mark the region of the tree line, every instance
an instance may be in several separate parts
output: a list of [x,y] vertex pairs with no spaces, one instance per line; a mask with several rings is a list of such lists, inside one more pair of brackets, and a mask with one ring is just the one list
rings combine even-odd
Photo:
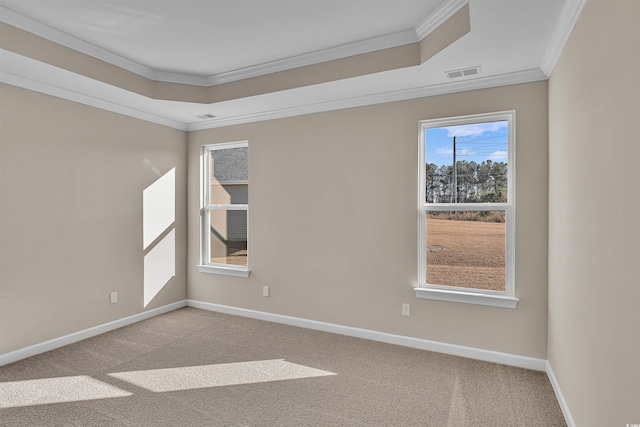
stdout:
[[[457,203],[499,203],[507,201],[507,163],[488,160],[478,163],[474,161],[469,162],[465,160],[456,162],[457,188]],[[453,166],[444,165],[438,166],[432,163],[426,163],[426,203],[453,203]]]

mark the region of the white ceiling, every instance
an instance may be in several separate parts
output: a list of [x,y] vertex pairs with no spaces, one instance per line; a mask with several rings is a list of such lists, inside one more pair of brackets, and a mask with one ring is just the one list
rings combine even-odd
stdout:
[[[342,55],[346,52],[364,52],[418,41],[430,24],[464,4],[464,0],[111,0],[0,0],[0,20],[85,52],[135,72],[161,80],[205,84],[225,76],[246,76],[318,62],[329,55]],[[412,67],[208,105],[153,100],[2,50],[2,81],[24,87],[37,82],[39,91],[71,99],[70,91],[78,94],[103,101],[102,108],[118,111],[118,107],[133,110],[124,113],[181,128],[193,129],[358,105],[543,79],[547,77],[585,0],[470,0],[471,32],[420,66]],[[453,81],[446,78],[445,71],[478,65],[482,67],[481,75]],[[208,112],[216,114],[219,118],[200,124],[193,116]]]
[[108,0],[1,0],[0,4],[49,26],[155,70],[201,75],[218,74],[333,47],[412,29],[423,19],[435,11],[446,0],[185,0]]

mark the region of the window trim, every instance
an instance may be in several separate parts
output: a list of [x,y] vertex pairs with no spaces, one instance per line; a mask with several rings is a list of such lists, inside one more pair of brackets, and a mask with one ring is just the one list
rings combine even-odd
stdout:
[[[515,190],[516,186],[515,175],[515,151],[516,147],[515,110],[436,119],[423,120],[419,122],[418,155],[419,178],[418,193],[418,287],[414,288],[416,297],[437,300],[485,305],[509,308],[516,308],[519,299],[515,296]],[[507,192],[507,203],[426,203],[426,163],[425,159],[426,129],[489,122],[495,121],[508,121]],[[505,291],[498,291],[430,284],[426,283],[426,255],[427,251],[425,214],[430,211],[447,210],[455,206],[457,211],[494,210],[504,210],[506,215],[505,280]]]
[[[215,210],[243,210],[247,212],[247,243],[249,240],[249,204],[210,204],[210,153],[213,151],[236,148],[248,147],[248,141],[231,142],[206,145],[202,147],[201,164],[201,187],[200,213],[201,217],[200,226],[201,230],[200,264],[197,265],[199,272],[219,274],[240,277],[249,277],[250,273],[249,266],[242,266],[210,262],[210,253],[209,212]],[[247,253],[247,264],[250,261]]]

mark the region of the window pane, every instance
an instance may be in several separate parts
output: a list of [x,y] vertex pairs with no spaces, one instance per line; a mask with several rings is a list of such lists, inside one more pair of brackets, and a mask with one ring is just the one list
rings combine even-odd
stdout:
[[211,263],[247,266],[247,211],[243,210],[213,210],[209,212],[210,218],[210,261]]
[[426,235],[427,243],[426,266],[426,282],[430,284],[501,291],[505,291],[505,271],[506,211],[488,211],[456,212],[439,211],[426,213]]
[[426,185],[426,203],[503,203],[507,201],[508,124],[508,120],[473,124],[425,129]]
[[209,163],[210,171],[210,204],[247,204],[248,172],[248,147],[236,147],[238,148],[220,149],[211,151]]
[[210,204],[248,204],[248,184],[229,184],[223,185],[216,183],[212,183],[210,189]]

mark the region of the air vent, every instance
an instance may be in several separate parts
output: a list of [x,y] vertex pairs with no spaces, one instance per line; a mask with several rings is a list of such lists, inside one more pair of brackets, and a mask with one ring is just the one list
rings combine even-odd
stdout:
[[445,75],[450,79],[463,77],[472,76],[480,74],[480,66],[474,66],[476,67],[472,67],[463,69],[449,71],[445,72]]
[[217,117],[213,114],[209,113],[204,113],[206,114],[197,115],[193,117],[203,120],[206,120],[211,119]]

